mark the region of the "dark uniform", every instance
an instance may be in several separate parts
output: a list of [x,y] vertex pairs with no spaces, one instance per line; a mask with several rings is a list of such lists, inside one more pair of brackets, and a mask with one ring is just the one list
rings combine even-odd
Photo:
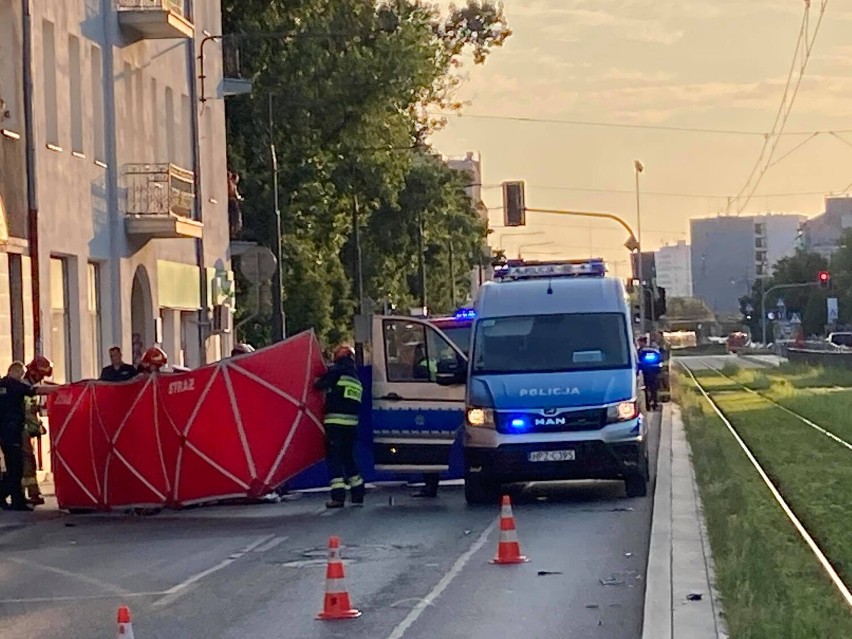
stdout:
[[659,408],[658,389],[659,391],[659,381],[662,370],[662,356],[659,350],[655,348],[644,346],[638,350],[639,368],[642,373],[645,388],[647,408],[653,410]]
[[326,506],[337,509],[345,504],[346,485],[350,485],[352,505],[363,505],[365,493],[364,481],[359,472],[355,458],[355,447],[357,440],[357,431],[363,395],[363,387],[358,377],[354,357],[348,355],[338,356],[335,362],[324,375],[315,382],[316,388],[326,391],[326,413],[324,421],[326,436],[326,458],[330,479],[330,500]]
[[130,380],[137,376],[138,372],[134,366],[123,362],[117,369],[112,364],[103,368],[98,381],[111,382],[122,382]]
[[36,389],[28,384],[8,376],[0,379],[0,444],[6,464],[6,471],[0,491],[0,505],[6,505],[6,499],[11,496],[11,508],[18,510],[30,510],[26,503],[22,485],[24,465],[22,439],[25,422],[25,398],[36,396]]

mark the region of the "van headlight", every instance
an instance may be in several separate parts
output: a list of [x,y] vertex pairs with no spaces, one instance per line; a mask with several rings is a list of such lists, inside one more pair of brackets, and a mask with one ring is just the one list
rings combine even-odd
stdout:
[[623,402],[609,406],[607,410],[607,423],[615,423],[631,421],[639,416],[639,408],[636,400]]
[[466,416],[467,424],[472,427],[483,428],[490,428],[492,429],[496,427],[495,418],[493,409],[470,407],[468,407]]

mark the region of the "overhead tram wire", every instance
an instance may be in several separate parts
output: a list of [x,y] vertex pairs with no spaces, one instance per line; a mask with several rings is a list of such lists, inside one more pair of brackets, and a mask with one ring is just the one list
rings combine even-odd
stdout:
[[[523,123],[623,129],[645,130],[667,132],[745,136],[766,138],[771,133],[751,130],[721,129],[700,127],[675,126],[613,122],[517,116],[502,115],[479,113],[452,113],[430,112],[430,115],[449,118],[453,117],[461,119],[474,119]],[[820,131],[786,131],[781,136],[786,137],[793,137],[812,136]],[[852,133],[852,128],[835,131],[839,133]]]
[[[804,36],[805,48],[804,54],[794,88],[788,103],[787,98],[789,87],[790,75],[788,79],[788,84],[781,102],[781,112],[787,107],[779,126],[775,125],[769,137],[773,140],[771,149],[763,167],[751,188],[748,195],[738,208],[737,215],[742,214],[768,171],[773,166],[772,162],[779,143],[791,114],[810,60],[812,56],[813,48],[818,37],[828,4],[828,0],[821,0],[820,13],[813,34],[808,35],[811,0],[805,0],[805,10],[803,20],[803,34],[801,33],[794,57],[793,68],[795,68],[795,64]],[[738,197],[738,200],[747,189],[751,183],[751,176]],[[759,166],[763,160],[763,152],[756,165]]]

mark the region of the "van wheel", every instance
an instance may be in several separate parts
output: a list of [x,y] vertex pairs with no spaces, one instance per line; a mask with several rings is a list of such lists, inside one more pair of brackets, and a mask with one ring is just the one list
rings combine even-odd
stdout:
[[645,474],[629,475],[625,480],[625,486],[627,497],[632,498],[645,497],[647,494],[647,484],[648,480]]
[[500,497],[500,486],[478,477],[465,476],[465,496],[466,502],[470,505],[496,505]]

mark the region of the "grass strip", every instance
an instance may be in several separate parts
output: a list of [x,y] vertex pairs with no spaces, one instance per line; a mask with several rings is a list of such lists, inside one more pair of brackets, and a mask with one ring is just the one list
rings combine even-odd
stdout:
[[[687,378],[679,374],[675,380],[675,395],[684,410],[685,424],[703,504],[714,561],[718,588],[722,598],[731,636],[737,639],[791,639],[852,637],[852,615],[811,552],[795,531],[730,433]],[[849,523],[849,515],[838,512],[825,513],[821,508],[815,519],[809,513],[805,526],[815,525],[811,531],[820,544],[823,540],[820,536],[825,516]],[[792,481],[822,482],[816,469],[805,455],[798,463],[811,471],[809,478],[786,476],[780,481],[782,494]],[[767,463],[773,454],[762,442],[763,450],[754,452],[771,473],[785,473],[785,465]],[[736,428],[743,412],[734,409],[730,417]],[[787,443],[779,433],[775,445],[778,450]],[[772,430],[776,424],[771,420],[764,423],[765,430]]]

